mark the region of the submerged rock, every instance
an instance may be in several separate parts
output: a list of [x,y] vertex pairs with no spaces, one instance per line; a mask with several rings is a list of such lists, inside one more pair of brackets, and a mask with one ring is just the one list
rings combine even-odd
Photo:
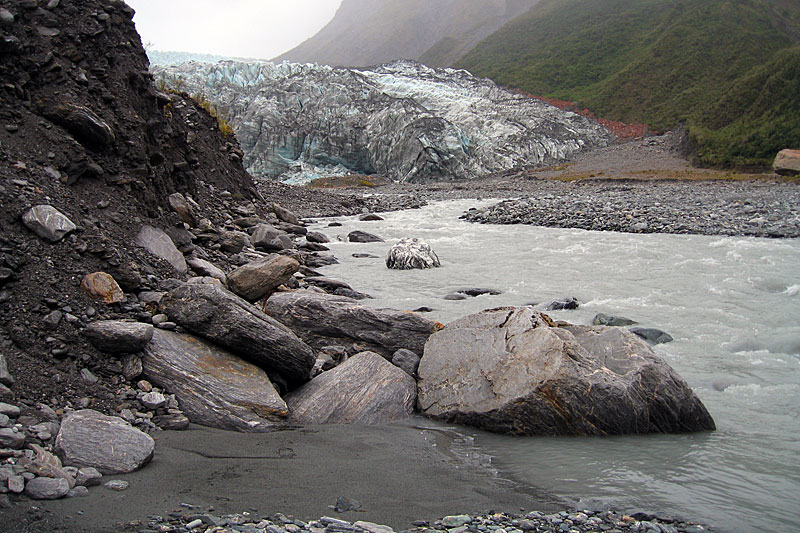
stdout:
[[430,337],[419,367],[419,408],[425,415],[501,433],[535,435],[604,435],[634,433],[662,433],[713,430],[716,426],[704,406],[684,381],[643,341],[625,329],[583,326],[557,327],[549,317],[528,307],[489,310],[454,321]]
[[593,320],[593,325],[608,326],[628,326],[637,324],[637,322],[631,319],[625,317],[608,315],[603,313],[598,313]]
[[667,343],[671,342],[674,340],[671,335],[661,330],[654,328],[633,327],[628,330],[645,340],[652,345]]
[[376,235],[358,230],[348,233],[348,241],[351,242],[361,243],[380,242],[384,242],[384,239]]
[[437,255],[426,242],[416,238],[402,239],[389,250],[386,260],[386,266],[391,269],[403,270],[435,268],[441,266],[440,261]]

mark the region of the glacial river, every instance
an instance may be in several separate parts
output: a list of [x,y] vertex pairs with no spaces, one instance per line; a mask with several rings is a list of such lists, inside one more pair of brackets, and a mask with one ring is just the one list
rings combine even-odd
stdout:
[[[330,246],[341,264],[320,269],[325,275],[347,281],[355,289],[374,296],[366,305],[411,310],[425,305],[436,310],[426,316],[444,322],[491,307],[548,302],[574,295],[581,303],[579,310],[551,312],[552,317],[589,325],[597,312],[620,315],[671,333],[675,342],[657,346],[656,351],[682,375],[708,407],[719,429],[712,433],[595,438],[505,437],[460,427],[492,461],[502,476],[549,491],[581,507],[609,507],[659,512],[703,521],[725,531],[800,531],[800,241],[654,234],[639,235],[519,226],[476,225],[457,220],[461,212],[489,202],[451,201],[415,210],[383,214],[385,221],[361,222],[353,217],[336,219],[343,227],[328,227],[329,219],[315,225],[332,239]],[[404,236],[425,239],[440,256],[443,268],[421,271],[390,271],[383,262],[389,247]],[[449,302],[442,297],[464,286],[500,289],[504,294]],[[385,243],[358,244],[334,241],[356,228],[383,236]],[[351,257],[362,253],[374,254],[378,259]]]

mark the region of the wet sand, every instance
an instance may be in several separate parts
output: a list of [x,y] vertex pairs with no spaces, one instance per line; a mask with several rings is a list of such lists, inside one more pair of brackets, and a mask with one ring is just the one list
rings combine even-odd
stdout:
[[[265,434],[242,434],[194,426],[183,432],[155,432],[156,452],[153,461],[138,473],[103,477],[105,481],[122,478],[130,483],[129,489],[118,493],[103,487],[92,487],[88,497],[42,502],[20,499],[13,509],[1,511],[7,531],[121,531],[120,523],[144,521],[125,530],[145,530],[147,515],[164,515],[181,510],[186,514],[202,513],[212,508],[215,515],[249,512],[268,517],[279,512],[306,521],[328,515],[350,521],[362,520],[389,525],[397,530],[410,529],[412,520],[433,520],[448,515],[493,510],[515,513],[532,510],[553,511],[563,509],[565,504],[548,495],[514,485],[495,476],[489,468],[468,464],[448,451],[453,434],[445,429],[429,430],[430,422],[416,418],[411,424],[374,427],[352,426],[317,426]],[[332,508],[340,496],[361,502],[361,510],[338,513]],[[195,509],[182,508],[180,504],[191,504]]]

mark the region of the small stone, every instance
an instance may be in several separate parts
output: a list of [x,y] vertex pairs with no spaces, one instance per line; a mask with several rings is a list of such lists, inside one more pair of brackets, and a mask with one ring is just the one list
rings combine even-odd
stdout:
[[6,8],[0,8],[0,25],[5,26],[9,26],[13,24],[15,19],[14,15]]
[[66,497],[70,498],[79,497],[87,497],[89,494],[89,489],[85,486],[76,486],[67,493]]
[[449,528],[464,526],[472,521],[472,517],[468,515],[453,515],[445,517],[441,520],[443,525]]
[[7,362],[6,357],[2,354],[0,354],[0,383],[1,383],[7,386],[11,386],[16,382],[12,376],[8,371],[7,366]]
[[153,386],[152,385],[149,381],[145,380],[140,380],[137,384],[137,388],[139,388],[139,390],[146,392],[144,393],[148,393],[153,390]]
[[126,490],[129,486],[129,482],[122,480],[110,480],[103,485],[108,489],[116,491],[122,491]]
[[48,242],[54,243],[62,239],[68,234],[74,231],[77,227],[68,217],[50,205],[39,205],[30,209],[23,214],[22,220],[26,227]]
[[15,428],[0,428],[0,447],[15,449],[21,449],[25,442],[25,434],[16,430]]
[[76,481],[76,485],[81,486],[86,486],[86,487],[99,485],[103,476],[95,467],[84,467],[77,470]]
[[7,487],[10,492],[18,494],[23,492],[25,488],[25,480],[23,476],[19,475],[12,475],[7,478]]
[[103,272],[96,272],[85,276],[81,283],[81,288],[91,297],[109,304],[123,302],[125,299],[124,293],[115,280],[110,274]]
[[143,395],[140,399],[141,403],[148,409],[155,410],[166,405],[167,403],[167,398],[163,394],[156,392],[150,392]]
[[80,372],[82,379],[88,384],[96,384],[99,380],[89,369],[83,368]]

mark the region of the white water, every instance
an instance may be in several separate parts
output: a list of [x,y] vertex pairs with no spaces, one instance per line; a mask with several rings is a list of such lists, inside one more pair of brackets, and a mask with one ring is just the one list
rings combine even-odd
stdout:
[[[800,529],[800,259],[800,240],[789,240],[648,234],[640,235],[515,226],[476,225],[457,220],[461,213],[478,202],[455,200],[416,210],[384,214],[386,221],[360,222],[354,218],[338,218],[345,226],[328,228],[326,219],[316,227],[332,239],[358,228],[382,236],[387,242],[367,244],[333,242],[330,247],[342,264],[320,269],[325,275],[348,281],[353,288],[376,297],[368,305],[406,309],[428,306],[437,310],[427,316],[443,322],[490,307],[546,302],[575,295],[582,304],[580,310],[549,313],[555,318],[588,324],[597,312],[621,315],[669,332],[676,341],[655,348],[690,384],[709,409],[719,429],[713,433],[602,438],[511,438],[464,429],[507,477],[551,491],[580,505],[607,503],[618,509],[637,508],[703,520],[725,531],[791,531]],[[402,237],[418,237],[427,241],[441,258],[442,268],[423,271],[390,271],[383,263],[389,247]],[[465,286],[501,289],[504,294],[459,301],[443,301],[443,295]],[[352,253],[372,253],[380,259],[353,259]]]

